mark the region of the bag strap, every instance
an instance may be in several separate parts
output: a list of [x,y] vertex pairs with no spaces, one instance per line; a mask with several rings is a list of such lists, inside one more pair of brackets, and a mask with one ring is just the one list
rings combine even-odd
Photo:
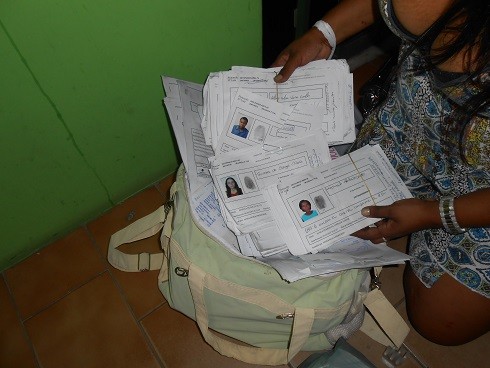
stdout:
[[410,328],[391,303],[386,298],[379,288],[379,275],[383,267],[374,267],[373,271],[374,273],[371,288],[364,301],[364,305],[369,313],[365,313],[365,317],[362,325],[360,329],[371,338],[385,346],[395,346],[400,348],[409,332]]
[[379,289],[374,289],[368,293],[367,297],[364,304],[369,313],[365,313],[365,318],[360,330],[374,340],[385,346],[395,346],[400,348],[409,332],[410,328],[398,312]]
[[173,214],[172,207],[172,199],[152,213],[142,218],[113,234],[110,239],[107,258],[110,264],[117,269],[128,272],[141,272],[151,270],[157,270],[161,268],[163,264],[164,256],[163,252],[155,253],[148,253],[130,254],[124,253],[117,249],[122,244],[130,243],[150,237],[156,234],[163,228],[166,235],[170,237],[171,231],[171,219]]
[[220,337],[209,329],[209,321],[204,296],[204,288],[207,283],[207,274],[197,266],[192,263],[189,268],[188,280],[196,312],[196,321],[206,342],[221,354],[230,357],[243,361],[250,364],[258,364],[275,365],[286,364],[299,352],[306,342],[310,334],[314,319],[314,309],[310,308],[295,308],[291,340],[288,349],[261,348],[242,345]]

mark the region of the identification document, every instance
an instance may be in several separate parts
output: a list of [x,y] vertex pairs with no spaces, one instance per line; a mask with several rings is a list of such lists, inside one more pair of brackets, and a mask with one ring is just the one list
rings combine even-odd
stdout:
[[398,200],[412,197],[379,145],[363,147],[322,166],[291,177],[267,187],[263,192],[275,221],[287,243],[290,252],[294,255],[316,253],[329,247],[337,241],[364,227],[371,225],[379,219],[361,216],[361,208],[371,205],[388,205]]
[[291,139],[283,139],[264,145],[258,145],[218,155],[210,158],[211,167],[210,171],[214,182],[216,192],[221,208],[228,225],[237,235],[251,232],[258,229],[270,226],[274,222],[270,207],[263,197],[262,189],[269,185],[279,182],[288,177],[321,165],[330,161],[330,154],[324,133],[320,130],[302,137]]

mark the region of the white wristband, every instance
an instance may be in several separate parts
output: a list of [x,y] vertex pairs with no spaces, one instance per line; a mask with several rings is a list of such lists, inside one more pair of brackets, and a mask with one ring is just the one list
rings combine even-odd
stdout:
[[328,59],[332,59],[336,46],[336,37],[334,32],[330,25],[326,22],[322,20],[318,20],[313,26],[319,30],[324,36],[328,42],[332,49]]

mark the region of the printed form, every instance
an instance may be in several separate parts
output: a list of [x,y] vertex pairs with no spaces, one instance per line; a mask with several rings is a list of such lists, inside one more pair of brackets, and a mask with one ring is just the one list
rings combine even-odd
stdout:
[[205,143],[201,126],[203,101],[202,92],[203,86],[195,83],[176,79],[170,77],[162,76],[162,82],[167,96],[163,100],[168,112],[179,150],[191,184],[191,191],[205,185],[211,181],[208,158],[214,155],[212,148]]
[[219,154],[251,146],[268,144],[279,139],[287,139],[306,135],[311,130],[321,130],[321,111],[316,107],[302,103],[290,107],[262,97],[244,89],[238,89],[224,129],[221,134],[215,152]]
[[187,150],[186,145],[186,140],[184,132],[184,123],[182,103],[180,97],[179,83],[184,84],[189,87],[198,90],[202,90],[203,86],[195,83],[179,80],[166,76],[161,76],[162,82],[166,96],[163,101],[167,110],[181,156],[185,166],[187,167],[187,162],[188,162],[186,154]]
[[191,192],[203,185],[205,185],[211,181],[211,177],[209,171],[209,163],[208,158],[214,155],[212,148],[206,144],[201,125],[203,104],[202,95],[202,88],[198,90],[184,83],[179,81],[180,97],[183,108],[184,130],[184,134],[186,141],[186,155],[188,159],[188,165],[186,168],[191,186]]
[[411,197],[410,193],[379,146],[364,146],[358,150],[334,160],[327,164],[302,174],[291,177],[268,187],[263,192],[271,211],[291,253],[297,255],[316,253],[331,246],[334,242],[378,221],[378,219],[364,217],[361,213],[362,208],[369,205],[388,205],[398,200]]
[[218,201],[215,197],[213,183],[209,181],[209,183],[197,189],[189,196],[190,200],[190,211],[201,221],[195,221],[216,239],[220,241],[226,248],[236,253],[240,253],[239,249],[238,240],[234,233],[227,227],[222,216]]
[[[206,105],[203,125],[206,132],[212,135],[210,139],[213,143],[213,147],[216,151],[215,145],[222,130],[226,124],[224,120],[228,117],[230,109],[239,88],[247,89],[251,92],[266,98],[288,106],[294,106],[300,101],[318,107],[322,115],[322,128],[326,133],[329,143],[339,144],[353,142],[355,138],[354,118],[353,111],[352,76],[345,61],[335,60],[321,60],[310,63],[306,66],[298,68],[287,82],[277,84],[272,79],[281,68],[264,69],[245,67],[233,67],[231,71],[216,73],[211,74],[204,87],[204,94],[206,98]],[[209,124],[215,125],[218,129],[214,129]]]
[[329,149],[322,131],[321,130],[300,138],[281,140],[265,146],[259,145],[215,156],[210,158],[211,166],[210,170],[225,219],[229,227],[237,234],[248,233],[271,225],[273,221],[268,204],[265,201],[261,189],[295,174],[318,166],[330,161]]

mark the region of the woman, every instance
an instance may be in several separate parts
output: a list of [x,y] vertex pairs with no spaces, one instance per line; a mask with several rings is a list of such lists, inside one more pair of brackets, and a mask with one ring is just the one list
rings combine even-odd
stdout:
[[243,194],[242,190],[238,185],[236,181],[232,177],[228,177],[225,181],[226,187],[226,193],[228,198],[236,196],[241,195]]
[[379,0],[379,8],[370,0],[345,0],[325,15],[320,23],[284,50],[272,66],[284,66],[276,79],[278,83],[286,81],[295,69],[313,60],[327,58],[335,45],[372,24],[380,13],[390,29],[402,39],[397,76],[391,84],[387,99],[365,120],[355,146],[379,143],[415,198],[396,202],[390,206],[372,206],[363,208],[364,216],[381,218],[376,227],[363,229],[353,234],[377,243],[409,234],[409,254],[413,257],[405,272],[404,281],[407,310],[411,323],[420,334],[433,342],[445,345],[459,345],[470,341],[490,331],[490,152],[489,61],[490,47],[489,2],[478,0],[441,0],[427,1]]

